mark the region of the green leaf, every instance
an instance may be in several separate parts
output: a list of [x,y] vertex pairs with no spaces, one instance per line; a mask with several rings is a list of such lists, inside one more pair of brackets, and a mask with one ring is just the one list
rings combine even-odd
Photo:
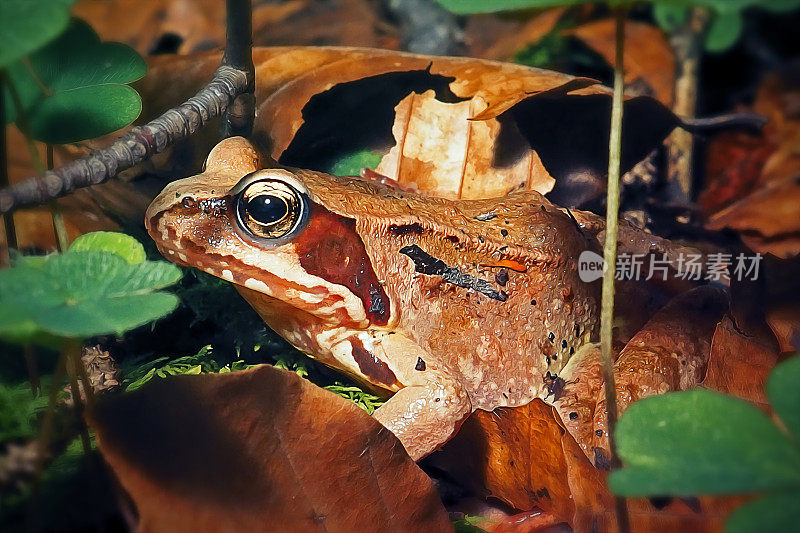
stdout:
[[472,14],[524,9],[530,9],[596,3],[601,0],[435,0],[446,9],[457,14]]
[[85,234],[78,237],[70,246],[69,252],[92,250],[106,251],[117,254],[124,259],[130,264],[136,264],[145,261],[146,255],[144,248],[141,243],[131,236],[117,232],[98,231]]
[[698,7],[711,9],[721,14],[739,12],[749,7],[761,5],[766,1],[772,0],[647,0],[657,5],[664,4],[674,6],[679,6],[687,8]]
[[59,335],[82,338],[106,334],[119,334],[145,324],[172,312],[180,304],[176,295],[158,292],[151,294],[128,295],[114,298],[82,301],[73,305],[66,305],[43,311],[37,318],[37,324],[46,331]]
[[800,0],[762,0],[757,4],[765,10],[775,13],[780,13],[789,12],[800,8]]
[[63,144],[97,137],[121,129],[135,120],[141,111],[141,99],[134,89],[126,85],[103,85],[75,89],[58,93],[44,100],[28,117],[32,136],[39,141],[51,144]]
[[725,51],[731,47],[738,41],[743,29],[743,18],[741,12],[730,12],[717,15],[712,18],[710,25],[705,35],[704,42],[706,50],[717,53]]
[[689,11],[687,7],[663,2],[656,2],[653,8],[653,17],[661,29],[668,33],[673,33],[683,25],[687,19]]
[[12,335],[33,324],[40,330],[52,335],[77,338],[106,334],[118,334],[156,319],[172,311],[178,304],[178,298],[172,294],[153,292],[177,282],[181,275],[180,269],[170,263],[145,261],[132,264],[116,253],[94,250],[70,250],[67,254],[49,256],[42,266],[30,266],[23,262],[20,266],[0,271],[0,335]]
[[612,492],[624,496],[723,494],[792,488],[800,490],[800,450],[759,410],[743,401],[707,390],[692,390],[643,399],[631,405],[619,421],[615,435],[619,454],[626,468],[611,473],[609,481]]
[[[627,0],[494,0],[436,0],[440,5],[452,12],[458,14],[472,14],[525,9],[536,9],[583,4],[599,3],[601,2],[611,6],[629,5],[634,2]],[[713,9],[720,13],[738,12],[748,7],[756,5],[761,5],[770,0],[648,0],[657,5],[667,5],[687,8],[692,7],[703,7]],[[784,3],[791,0],[778,0]]]
[[787,429],[800,442],[800,356],[795,356],[776,366],[771,373],[766,384],[766,391],[772,407]]
[[69,20],[69,7],[75,0],[0,0],[0,63],[0,68],[4,68],[16,60],[34,51],[63,32]]
[[328,172],[338,176],[358,176],[362,168],[366,168],[373,169],[378,166],[383,156],[376,152],[369,150],[360,150],[355,152],[343,155],[332,164]]
[[800,492],[788,492],[780,494],[769,495],[744,505],[732,513],[728,518],[725,529],[725,533],[786,533],[800,530]]
[[[10,78],[19,95],[22,108],[26,113],[35,137],[46,142],[71,142],[110,133],[128,124],[138,116],[142,105],[137,93],[126,84],[141,78],[147,72],[144,60],[132,49],[120,43],[103,43],[87,24],[74,18],[67,30],[57,39],[31,56],[29,66],[17,61],[9,70]],[[16,111],[6,90],[5,98],[9,121],[16,120]]]

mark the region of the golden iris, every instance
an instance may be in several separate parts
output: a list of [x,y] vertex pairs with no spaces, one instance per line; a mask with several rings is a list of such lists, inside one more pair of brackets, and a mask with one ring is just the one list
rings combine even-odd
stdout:
[[240,223],[256,236],[268,239],[275,239],[283,237],[290,233],[296,226],[302,215],[303,204],[302,199],[297,191],[286,183],[275,180],[261,180],[251,184],[244,189],[237,199],[237,214]]

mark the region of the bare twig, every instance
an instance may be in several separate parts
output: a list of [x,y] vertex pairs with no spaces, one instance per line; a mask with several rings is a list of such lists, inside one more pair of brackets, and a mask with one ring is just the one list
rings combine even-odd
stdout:
[[[676,58],[677,72],[672,111],[681,118],[691,118],[695,116],[698,84],[699,66],[702,49],[702,36],[710,15],[706,9],[697,7],[690,10],[685,25],[670,36],[670,43]],[[690,132],[677,128],[668,139],[668,177],[671,182],[678,185],[684,201],[692,198],[693,155],[693,138]]]
[[210,83],[183,104],[166,112],[154,120],[142,126],[135,127],[107,148],[95,151],[86,157],[72,162],[58,169],[47,172],[39,178],[32,178],[0,191],[0,213],[9,213],[21,207],[44,204],[78,189],[105,182],[120,172],[137,164],[162,151],[171,144],[192,134],[211,119],[223,113],[237,95],[245,91],[252,82],[245,71],[222,65],[215,73]]
[[[624,46],[626,10],[619,7],[616,11],[616,53],[614,73],[614,85],[609,148],[609,158],[606,227],[606,237],[604,245],[604,259],[606,268],[603,273],[601,311],[601,350],[602,370],[607,409],[609,443],[613,467],[619,466],[614,439],[614,431],[618,413],[617,409],[615,381],[613,371],[612,346],[614,302],[614,289],[618,226],[621,152],[624,80]],[[626,504],[623,498],[615,499],[618,530],[623,533],[629,530]]]
[[235,97],[231,106],[227,109],[223,122],[222,137],[238,136],[251,137],[255,112],[255,69],[252,57],[252,13],[251,0],[227,0],[226,10],[227,14],[226,29],[226,46],[221,65],[237,69],[247,74],[248,83],[242,92]]

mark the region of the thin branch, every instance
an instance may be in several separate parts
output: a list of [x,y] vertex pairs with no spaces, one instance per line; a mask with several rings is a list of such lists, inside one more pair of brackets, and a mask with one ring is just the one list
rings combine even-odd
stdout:
[[246,72],[248,83],[245,89],[236,96],[232,104],[225,113],[222,133],[223,137],[237,136],[251,137],[255,112],[255,69],[252,57],[252,11],[251,0],[227,0],[226,9],[226,44],[222,65]]
[[[619,7],[616,11],[616,55],[614,69],[614,84],[610,134],[606,226],[606,237],[604,245],[604,259],[606,268],[603,273],[601,311],[601,356],[607,412],[609,443],[613,467],[619,466],[614,439],[614,431],[618,414],[616,398],[616,389],[613,368],[612,349],[615,271],[618,233],[618,215],[619,209],[621,152],[624,80],[624,46],[626,10]],[[618,530],[623,533],[629,531],[629,526],[626,505],[624,499],[615,499]]]
[[0,191],[0,213],[5,214],[26,206],[41,205],[79,189],[105,182],[122,171],[143,161],[196,131],[211,119],[222,114],[236,96],[244,92],[252,82],[247,72],[223,65],[217,69],[210,83],[183,104],[166,112],[154,120],[142,126],[135,127],[107,148],[95,151],[86,157],[72,162],[58,169],[47,172],[39,178],[31,178]]
[[[684,26],[670,36],[670,43],[676,59],[677,69],[674,100],[672,108],[673,112],[680,117],[689,119],[695,116],[696,108],[699,70],[702,51],[702,36],[709,19],[708,9],[697,7],[689,10],[688,19]],[[668,179],[677,185],[683,200],[692,200],[693,158],[693,135],[688,131],[676,129],[668,140]]]

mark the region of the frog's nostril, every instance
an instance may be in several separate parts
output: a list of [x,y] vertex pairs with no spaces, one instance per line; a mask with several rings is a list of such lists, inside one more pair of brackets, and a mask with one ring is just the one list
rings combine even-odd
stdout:
[[198,202],[194,198],[187,196],[185,196],[181,201],[181,205],[186,208],[193,208],[197,206]]

